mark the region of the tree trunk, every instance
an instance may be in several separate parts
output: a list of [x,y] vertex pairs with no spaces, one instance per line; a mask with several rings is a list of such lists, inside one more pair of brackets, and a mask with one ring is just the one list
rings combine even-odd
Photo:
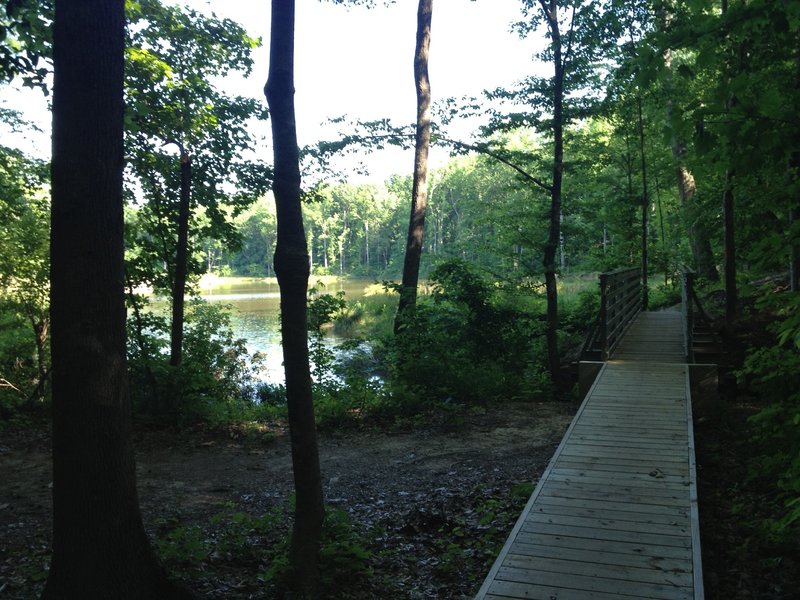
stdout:
[[53,411],[53,557],[43,599],[133,599],[189,597],[171,584],[157,562],[142,525],[137,496],[126,365],[122,203],[124,2],[120,0],[55,1],[51,251],[52,381]]
[[412,189],[412,200],[399,302],[394,327],[395,334],[399,332],[404,321],[416,305],[419,271],[424,233],[424,226],[427,198],[428,156],[431,134],[431,118],[430,113],[431,95],[428,66],[433,0],[419,0],[417,20],[417,28],[414,70],[417,101],[417,113],[414,166]]
[[553,135],[554,141],[553,168],[548,238],[544,247],[543,263],[545,280],[547,304],[546,325],[546,337],[548,357],[548,366],[551,379],[555,385],[559,385],[561,380],[557,333],[558,327],[558,299],[557,294],[556,257],[560,235],[561,197],[563,174],[563,136],[564,120],[563,113],[564,91],[564,70],[561,41],[558,19],[558,8],[556,0],[549,0],[549,10],[545,14],[550,29],[554,68],[553,87]]
[[[697,219],[691,213],[691,201],[696,192],[696,182],[691,172],[683,162],[686,152],[684,144],[674,135],[671,144],[671,151],[675,164],[677,185],[689,241],[695,268],[700,276],[712,282],[720,281],[715,265],[709,235],[701,219]],[[665,58],[665,64],[668,69],[672,69],[672,56],[671,51],[667,50]],[[667,100],[666,119],[669,123],[673,106],[671,100]]]
[[[795,237],[795,241],[790,242],[790,252],[791,256],[790,267],[790,290],[794,292],[800,291],[800,244]],[[800,220],[800,209],[794,207],[790,209],[790,218],[789,227],[791,231],[796,223]]]
[[172,309],[170,366],[176,367],[180,365],[182,360],[182,348],[184,324],[184,304],[188,267],[188,231],[190,207],[191,181],[191,163],[190,158],[180,143],[181,181],[178,226],[178,235],[175,262],[175,277],[173,282],[172,299]]
[[273,189],[277,212],[277,242],[274,259],[274,266],[281,293],[281,327],[296,501],[295,515],[289,556],[291,569],[290,584],[296,598],[315,598],[318,575],[318,550],[324,513],[317,440],[313,407],[307,336],[307,298],[309,263],[300,202],[300,177],[294,101],[294,40],[295,0],[273,0],[271,11],[270,67],[265,93],[271,113],[274,154],[274,172]]
[[736,318],[738,299],[736,280],[734,211],[733,176],[732,171],[726,170],[722,204],[723,214],[724,236],[724,273],[726,298],[725,304],[726,324],[731,325]]
[[[691,249],[696,269],[699,275],[709,281],[715,282],[719,280],[719,275],[716,269],[708,233],[706,228],[701,219],[696,219],[691,213],[691,201],[697,191],[694,177],[685,165],[677,164],[676,169],[677,184]],[[677,144],[672,147],[673,158],[680,160],[684,153],[681,145]]]
[[637,95],[637,110],[641,166],[642,186],[641,240],[642,294],[642,310],[647,310],[648,306],[649,285],[648,280],[648,222],[649,200],[648,186],[646,165],[645,142],[644,127],[643,123],[641,95]]
[[[726,298],[725,303],[725,311],[726,323],[729,327],[736,318],[738,300],[737,296],[735,250],[734,196],[733,189],[733,172],[729,167],[725,172],[725,176],[722,203],[722,210],[724,234],[724,277]],[[726,115],[736,103],[735,96],[731,95],[726,100],[724,108]],[[723,17],[728,13],[728,0],[721,0],[721,13]],[[730,75],[726,83],[730,84]],[[730,147],[730,142],[725,143]]]

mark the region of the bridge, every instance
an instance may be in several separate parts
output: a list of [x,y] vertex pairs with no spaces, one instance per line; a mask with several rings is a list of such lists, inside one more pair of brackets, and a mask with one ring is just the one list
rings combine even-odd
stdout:
[[695,306],[691,274],[685,275],[683,311],[641,312],[640,270],[632,269],[600,275],[601,307],[598,320],[583,350],[589,360],[582,363],[585,398],[477,595],[476,600],[534,599],[538,600],[704,599],[701,562],[690,382],[695,342]]

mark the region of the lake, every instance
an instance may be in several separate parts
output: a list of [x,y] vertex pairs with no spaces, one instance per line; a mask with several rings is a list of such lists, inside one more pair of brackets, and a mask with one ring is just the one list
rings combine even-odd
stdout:
[[[247,340],[247,348],[250,353],[257,351],[266,355],[265,368],[261,375],[262,379],[270,383],[284,383],[279,316],[279,287],[274,279],[246,278],[222,278],[205,276],[200,282],[201,298],[211,303],[219,303],[231,306],[231,323],[235,336]],[[310,285],[314,285],[318,280],[324,284],[322,292],[333,294],[339,291],[345,291],[345,299],[349,301],[362,298],[368,288],[374,284],[374,280],[329,277],[325,278],[312,278]],[[326,343],[333,347],[344,340],[328,332]]]

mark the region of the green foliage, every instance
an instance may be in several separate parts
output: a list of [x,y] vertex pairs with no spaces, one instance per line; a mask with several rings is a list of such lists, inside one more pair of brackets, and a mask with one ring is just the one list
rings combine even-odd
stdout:
[[751,467],[752,477],[769,489],[778,488],[778,499],[783,505],[781,516],[763,524],[769,535],[779,540],[795,539],[800,531],[800,293],[784,292],[780,294],[769,293],[757,304],[760,310],[774,314],[778,318],[769,328],[777,340],[775,346],[756,348],[748,353],[739,377],[749,380],[750,387],[768,402],[751,420],[757,452]]
[[679,281],[675,278],[668,284],[658,284],[654,290],[651,286],[649,293],[649,300],[648,304],[649,310],[657,310],[663,308],[667,308],[681,303],[681,291]]
[[232,72],[247,76],[252,66],[252,52],[261,42],[248,36],[244,28],[231,20],[205,16],[193,10],[161,4],[158,0],[139,0],[126,4],[129,23],[126,56],[126,119],[127,198],[139,200],[128,207],[126,230],[128,274],[134,285],[145,283],[162,292],[171,292],[174,277],[181,165],[184,151],[191,162],[191,196],[190,239],[189,276],[196,277],[211,261],[210,251],[215,240],[227,247],[237,247],[240,239],[232,220],[268,190],[271,172],[265,164],[244,155],[256,145],[250,122],[267,116],[258,99],[226,95],[212,79]]
[[[372,575],[372,570],[369,565],[372,554],[368,547],[368,542],[365,534],[354,527],[348,514],[344,511],[326,506],[320,542],[319,564],[320,572],[320,586],[331,597],[352,588],[352,586]],[[262,574],[263,580],[269,585],[275,586],[280,590],[285,590],[288,582],[289,569],[288,552],[290,540],[287,536],[279,543],[271,560],[270,568]]]
[[488,495],[477,487],[471,494],[478,496],[475,502],[465,514],[453,515],[438,530],[437,543],[439,559],[436,568],[441,575],[452,576],[464,575],[466,569],[488,569],[496,558],[509,532],[533,490],[533,485],[527,482],[517,483],[508,493]]
[[167,356],[168,334],[168,319],[156,312],[145,311],[138,307],[138,315],[128,321],[128,350],[132,397],[137,411],[168,422],[186,423],[200,421],[215,423],[247,419],[255,407],[255,401],[259,383],[257,377],[263,357],[257,353],[249,355],[244,340],[235,338],[230,325],[230,317],[225,308],[198,300],[194,300],[187,305],[183,360],[178,368],[171,367]]
[[24,85],[31,87],[40,87],[47,93],[46,79],[49,72],[52,50],[52,23],[54,4],[52,0],[9,0],[0,5],[0,82],[6,82],[18,76],[22,78]]
[[530,392],[530,380],[525,380],[526,369],[536,358],[535,344],[543,327],[538,314],[521,310],[513,306],[471,266],[463,261],[454,260],[442,263],[429,277],[434,289],[429,300],[421,297],[414,312],[397,337],[384,341],[387,361],[391,366],[390,380],[400,398],[418,397],[439,402],[456,403],[486,402],[498,398],[519,398]]
[[4,420],[13,417],[22,406],[30,409],[33,401],[46,398],[49,366],[49,203],[45,190],[48,177],[48,166],[44,163],[27,157],[19,151],[0,146],[0,222],[4,223],[0,231],[0,417]]
[[[197,578],[211,565],[232,565],[241,570],[244,564],[251,569],[250,580],[243,583],[257,589],[266,585],[278,594],[284,593],[289,570],[290,520],[286,508],[277,506],[259,517],[238,509],[230,503],[224,510],[211,516],[205,525],[183,526],[164,522],[156,541],[156,548],[162,561],[171,572],[186,578]],[[346,512],[326,506],[320,546],[320,585],[332,598],[369,577],[373,574],[369,563],[372,557],[366,534],[355,527]],[[266,571],[257,571],[267,565]]]

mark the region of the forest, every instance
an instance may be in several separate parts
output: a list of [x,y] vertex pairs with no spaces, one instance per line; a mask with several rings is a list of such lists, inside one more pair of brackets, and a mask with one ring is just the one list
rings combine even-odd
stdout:
[[[457,25],[436,19],[434,0],[415,1],[416,27],[408,29],[407,77],[413,68],[415,122],[333,115],[313,144],[299,144],[295,100],[295,55],[302,23],[293,0],[271,0],[269,37],[255,37],[244,24],[197,7],[159,0],[7,0],[0,8],[0,87],[27,88],[46,98],[52,120],[50,160],[31,155],[13,141],[38,127],[10,103],[0,105],[0,403],[0,596],[10,598],[473,598],[580,404],[577,366],[602,306],[598,275],[637,267],[642,310],[678,310],[687,273],[694,279],[697,305],[714,339],[718,381],[693,392],[705,593],[712,598],[790,599],[800,585],[800,2],[785,0],[514,0],[518,17],[500,34],[541,41],[530,67],[505,88],[484,89],[478,97],[438,97],[428,69],[438,31]],[[265,355],[237,333],[232,307],[202,298],[205,282],[246,279],[280,287],[281,380],[264,379]],[[404,149],[409,161],[383,182],[365,180],[357,163],[392,148]],[[255,80],[254,55],[264,45],[270,50],[263,97],[238,95],[225,77]],[[393,4],[368,0],[317,0],[345,14],[375,14]],[[365,289],[357,299],[337,291],[345,280]],[[446,162],[430,163],[430,148],[447,149]]]

